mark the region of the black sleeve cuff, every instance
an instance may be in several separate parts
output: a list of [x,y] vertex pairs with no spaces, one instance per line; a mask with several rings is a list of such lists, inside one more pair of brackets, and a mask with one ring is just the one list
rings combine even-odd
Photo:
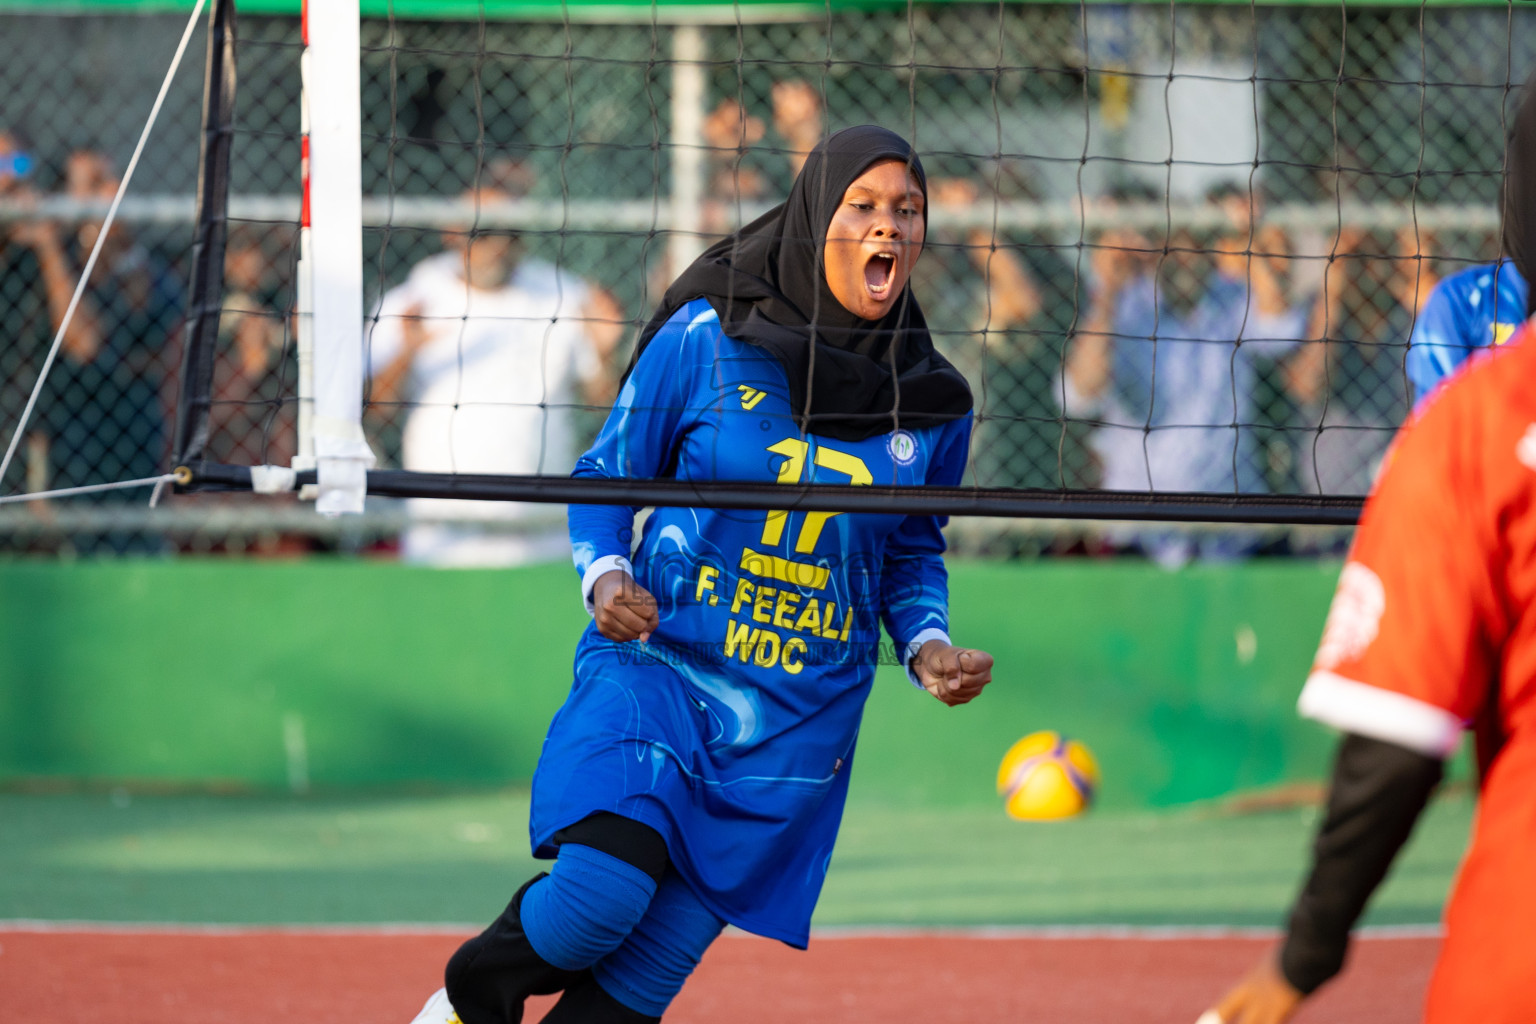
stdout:
[[1315,841],[1311,872],[1291,912],[1287,936],[1280,957],[1280,968],[1287,981],[1304,994],[1309,994],[1337,974],[1343,965],[1351,929],[1413,828],[1443,774],[1443,762],[1388,742],[1348,733],[1339,745],[1325,815]]

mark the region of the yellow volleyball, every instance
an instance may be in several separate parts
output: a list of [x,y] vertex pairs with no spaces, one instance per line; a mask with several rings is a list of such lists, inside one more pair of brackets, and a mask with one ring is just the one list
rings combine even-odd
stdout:
[[1046,820],[1066,818],[1079,814],[1090,806],[1100,780],[1097,762],[1085,745],[1058,732],[1047,730],[1027,735],[1011,746],[1003,758],[998,770],[997,791],[1004,798],[1007,815],[1018,820]]

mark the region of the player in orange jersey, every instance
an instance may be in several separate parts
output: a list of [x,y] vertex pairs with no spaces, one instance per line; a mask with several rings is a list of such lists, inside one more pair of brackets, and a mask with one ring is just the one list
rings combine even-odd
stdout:
[[[1481,796],[1474,833],[1445,912],[1445,939],[1427,998],[1427,1024],[1528,1024],[1536,1019],[1536,645],[1536,353],[1536,321],[1527,321],[1508,348],[1494,350],[1428,397],[1397,439],[1364,513],[1330,611],[1314,666],[1299,701],[1302,714],[1343,730],[1324,821],[1317,836],[1310,875],[1293,908],[1280,954],[1261,963],[1201,1021],[1228,1024],[1278,1024],[1343,965],[1350,930],[1420,815],[1464,729],[1475,730]],[[1536,260],[1536,88],[1528,87],[1512,132],[1506,166],[1505,245],[1528,280]]]
[[1311,874],[1296,903],[1278,960],[1262,963],[1215,1010],[1224,1024],[1270,1024],[1286,1019],[1299,1001],[1341,968],[1350,929],[1407,837],[1466,727],[1475,729],[1482,791],[1474,836],[1445,913],[1446,938],[1430,989],[1426,1019],[1433,1024],[1536,1021],[1536,814],[1536,389],[1536,325],[1527,324],[1511,347],[1490,354],[1435,395],[1399,437],[1363,518],[1330,611],[1315,665],[1300,699],[1301,713],[1344,730],[1324,822],[1317,837]]

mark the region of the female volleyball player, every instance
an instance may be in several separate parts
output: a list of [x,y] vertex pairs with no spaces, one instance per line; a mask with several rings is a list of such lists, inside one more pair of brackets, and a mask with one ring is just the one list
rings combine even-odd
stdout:
[[[531,837],[536,856],[556,858],[552,870],[526,883],[491,927],[458,950],[418,1022],[515,1023],[529,994],[564,991],[548,1023],[657,1021],[725,923],[803,948],[835,841],[863,706],[875,674],[882,620],[912,681],[950,706],[969,702],[990,680],[991,656],[949,644],[941,519],[899,515],[657,508],[630,563],[635,507],[571,506],[570,523],[583,595],[595,620],[578,642],[572,693],[552,723],[533,782]],[[677,279],[641,336],[635,360],[600,437],[577,465],[576,476],[878,485],[959,484],[969,443],[971,398],[963,377],[934,349],[908,280],[925,238],[926,181],[916,154],[897,134],[867,125],[835,133],[810,154],[785,203],[710,249]]]

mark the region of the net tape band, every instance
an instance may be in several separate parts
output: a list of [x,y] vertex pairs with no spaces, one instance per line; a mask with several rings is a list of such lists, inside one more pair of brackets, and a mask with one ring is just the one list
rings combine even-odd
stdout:
[[[1067,492],[1004,488],[799,485],[747,482],[577,478],[530,475],[488,475],[372,470],[367,473],[367,494],[380,497],[464,499],[545,503],[840,512],[921,515],[1168,522],[1347,526],[1357,523],[1364,498],[1349,496],[1119,492],[1115,491]],[[184,489],[252,490],[252,468],[204,463],[181,468],[176,477]],[[314,470],[294,474],[294,487],[315,483]]]

